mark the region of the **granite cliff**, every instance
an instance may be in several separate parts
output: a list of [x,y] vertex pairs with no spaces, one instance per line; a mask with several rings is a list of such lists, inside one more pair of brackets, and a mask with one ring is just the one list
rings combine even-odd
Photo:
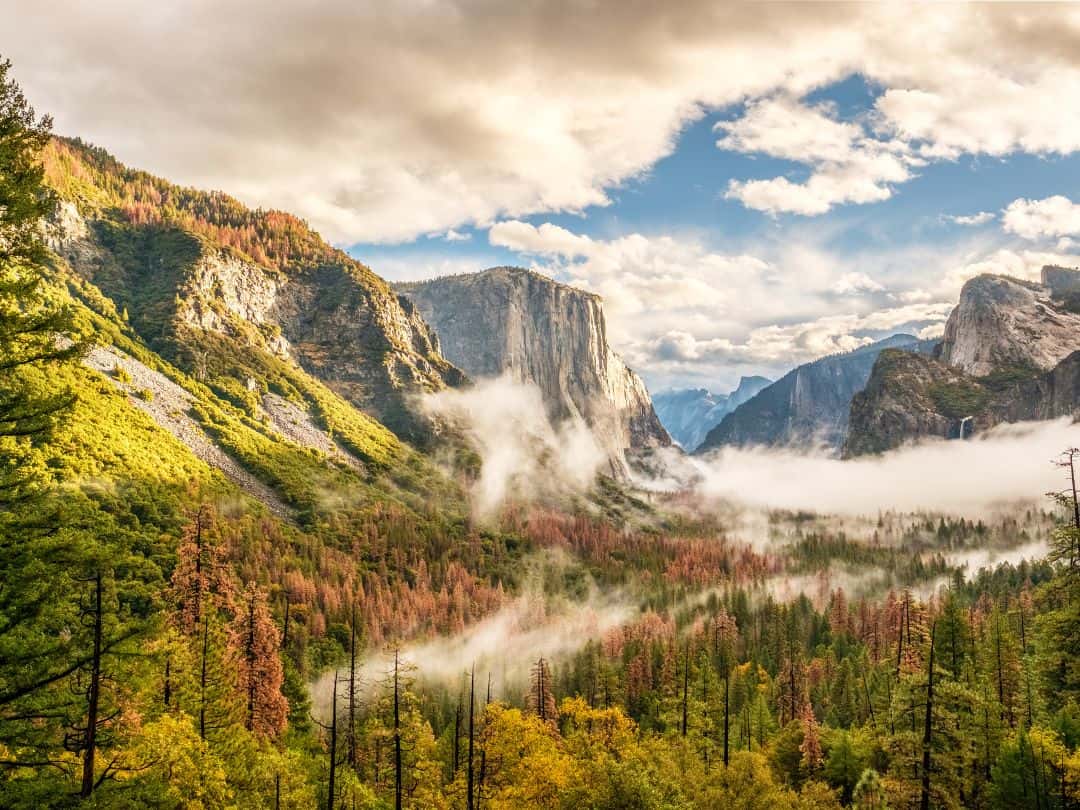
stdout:
[[943,362],[976,377],[984,376],[1006,367],[1026,367],[1047,371],[1080,347],[1080,310],[1075,306],[1076,278],[1080,273],[1063,268],[1048,266],[1043,269],[1041,285],[999,275],[980,275],[968,281],[962,289],[958,303],[948,319],[941,347],[941,358]]
[[161,354],[227,395],[241,396],[237,386],[265,386],[285,364],[302,369],[404,437],[423,443],[429,428],[408,406],[413,395],[460,384],[465,376],[440,354],[435,335],[410,303],[399,298],[390,285],[358,261],[325,243],[301,221],[282,213],[250,210],[223,194],[183,188],[122,165],[101,150],[58,138],[51,144],[46,163],[49,180],[62,198],[59,215],[49,232],[50,245],[80,275],[97,286],[126,316],[132,328]]
[[898,351],[882,352],[863,391],[852,400],[845,456],[882,452],[921,438],[966,438],[1004,422],[1030,421],[1074,416],[1080,403],[1080,318],[1077,295],[1080,286],[1080,271],[1050,266],[1042,270],[1041,285],[997,275],[981,275],[967,282],[948,321],[945,336],[935,358]]
[[898,346],[919,347],[921,343],[911,335],[896,335],[848,353],[830,356],[799,366],[726,415],[708,434],[697,452],[701,452],[727,445],[808,445],[821,444],[835,449],[841,446],[846,435],[849,408],[853,396],[865,386],[878,354],[885,349]]
[[609,346],[601,298],[523,268],[499,267],[481,272],[401,285],[399,289],[433,327],[445,357],[475,379],[508,375],[514,380],[538,385],[553,423],[580,416],[612,457],[621,457],[625,451],[670,445],[670,438],[657,417],[645,385]]

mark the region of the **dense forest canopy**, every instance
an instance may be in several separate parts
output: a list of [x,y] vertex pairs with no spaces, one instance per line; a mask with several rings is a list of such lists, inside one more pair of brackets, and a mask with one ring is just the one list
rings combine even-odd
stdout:
[[[249,210],[227,196],[176,188],[115,165],[106,153],[54,137],[12,80],[0,64],[0,772],[0,806],[136,808],[592,808],[1071,807],[1080,801],[1080,510],[1072,487],[1053,504],[976,521],[948,516],[883,514],[856,530],[815,515],[769,513],[766,544],[748,544],[720,520],[676,498],[649,505],[608,488],[608,512],[522,503],[510,505],[493,526],[472,521],[459,486],[373,422],[319,388],[325,423],[363,459],[362,470],[334,465],[272,437],[243,407],[154,355],[103,296],[46,248],[45,233],[59,193],[114,210],[132,226],[166,226],[223,244],[268,267],[320,259],[330,248],[290,215]],[[81,362],[94,343],[122,347],[190,391],[199,421],[284,498],[280,515],[251,499],[130,404],[138,396]],[[620,620],[550,652],[523,649],[509,635],[446,672],[412,650],[433,639],[463,637],[531,597],[544,607],[524,620],[557,630],[566,605],[588,606],[597,592],[620,596]],[[957,560],[964,551],[1044,544],[1046,559],[967,572]],[[779,585],[802,577],[813,585],[785,595]],[[1062,462],[1071,474],[1078,451],[1067,450]]]

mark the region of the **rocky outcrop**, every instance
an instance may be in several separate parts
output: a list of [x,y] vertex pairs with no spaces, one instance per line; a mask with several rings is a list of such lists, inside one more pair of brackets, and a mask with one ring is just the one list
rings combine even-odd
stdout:
[[998,370],[1017,367],[1045,371],[1050,370],[1072,352],[1080,349],[1080,315],[1063,300],[1079,283],[1080,271],[1048,266],[1043,272],[1043,284],[1037,284],[999,275],[982,275],[969,280],[962,289],[958,304],[949,317],[941,347],[941,361],[974,376],[984,376]]
[[661,422],[675,441],[687,451],[693,451],[703,442],[709,431],[734,409],[754,396],[773,381],[761,376],[744,377],[740,379],[738,387],[729,394],[717,394],[704,389],[688,389],[664,391],[653,396],[653,405]]
[[402,285],[398,288],[433,327],[446,357],[473,378],[496,377],[507,373],[515,381],[536,383],[554,423],[579,416],[588,424],[603,446],[615,457],[627,450],[669,445],[670,439],[657,417],[644,384],[609,347],[600,297],[521,268],[500,267],[477,273]]
[[894,349],[879,353],[865,389],[854,396],[851,404],[848,435],[843,450],[845,457],[878,453],[894,448],[914,438],[931,437],[947,438],[969,433],[974,427],[969,420],[982,413],[986,400],[986,391],[961,371],[950,367],[927,355]]
[[1080,399],[1080,351],[1072,353],[1049,371],[1031,374],[999,373],[976,378],[930,357],[903,351],[889,350],[879,356],[865,390],[855,396],[852,402],[848,436],[844,449],[845,457],[880,453],[914,441],[928,438],[965,439],[1003,423],[1051,419],[1075,416]]
[[429,426],[411,407],[412,396],[463,383],[464,375],[440,354],[436,337],[414,307],[367,267],[328,246],[319,262],[299,261],[279,267],[259,264],[239,252],[184,229],[157,224],[138,226],[119,223],[66,201],[49,232],[50,245],[78,273],[94,283],[126,313],[134,330],[167,358],[204,379],[221,373],[242,377],[251,352],[264,352],[299,366],[404,437],[423,442]]
[[1001,423],[1075,416],[1080,400],[1080,271],[1054,266],[1043,267],[1040,284],[996,275],[980,275],[964,284],[957,307],[951,313],[936,360],[898,352],[880,355],[864,392],[855,397],[851,407],[849,436],[844,451],[848,456],[882,452],[922,438],[967,438]]
[[920,341],[909,335],[897,335],[848,353],[826,357],[798,367],[729,413],[707,436],[697,451],[701,452],[727,445],[822,445],[838,450],[846,437],[849,409],[853,396],[866,385],[878,353],[887,348],[901,346],[917,347]]

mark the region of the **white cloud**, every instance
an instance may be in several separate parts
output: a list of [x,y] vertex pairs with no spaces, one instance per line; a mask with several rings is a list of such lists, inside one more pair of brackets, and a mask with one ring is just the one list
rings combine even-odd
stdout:
[[880,292],[885,290],[883,285],[861,272],[851,272],[843,275],[832,286],[832,291],[839,295],[849,295],[862,292]]
[[740,200],[747,207],[772,213],[789,212],[805,215],[823,214],[838,204],[880,201],[892,196],[890,184],[904,182],[912,177],[911,168],[921,164],[921,160],[911,155],[906,144],[898,140],[884,140],[873,137],[861,123],[836,121],[834,108],[826,104],[808,106],[791,97],[782,96],[760,100],[751,104],[739,119],[717,123],[716,128],[725,135],[717,141],[718,148],[748,153],[757,153],[812,165],[813,169],[806,182],[793,182],[784,176],[764,180],[730,181],[726,197]]
[[948,215],[944,217],[945,220],[961,226],[978,226],[986,223],[992,220],[996,217],[995,213],[987,211],[983,211],[970,215]]
[[1076,266],[1080,261],[1080,257],[1059,252],[1039,251],[1008,248],[1000,248],[984,254],[968,257],[965,261],[947,268],[935,290],[937,296],[955,299],[964,282],[980,274],[999,274],[1030,281],[1039,281],[1042,266],[1049,265]]
[[1080,234],[1080,205],[1061,195],[1056,195],[1040,200],[1016,199],[1005,210],[1003,216],[1003,228],[1026,239],[1035,240],[1044,237],[1062,237]]
[[471,234],[459,232],[453,229],[449,229],[443,236],[446,241],[451,242],[469,241],[471,238]]
[[680,130],[703,113],[750,99],[794,99],[855,73],[882,90],[872,118],[853,123],[836,121],[832,111],[788,100],[798,124],[792,133],[754,131],[744,121],[741,140],[809,162],[808,178],[738,179],[731,192],[760,210],[817,213],[839,203],[882,200],[911,174],[914,159],[951,158],[958,154],[1069,153],[1080,147],[1080,106],[1062,101],[1080,96],[1080,60],[1076,59],[1080,9],[1074,6],[839,4],[718,4],[701,0],[644,7],[607,0],[570,7],[556,0],[500,5],[475,0],[359,3],[343,0],[209,3],[183,0],[148,8],[131,0],[96,5],[60,0],[50,3],[16,3],[7,11],[5,53],[35,104],[56,116],[58,130],[97,141],[127,161],[185,183],[224,189],[251,203],[296,211],[337,242],[391,242],[537,212],[574,211],[608,203],[610,189],[640,176],[673,149]]
[[[610,240],[592,239],[548,223],[537,226],[519,221],[505,221],[490,228],[491,243],[538,258],[537,269],[604,296],[609,338],[628,363],[655,385],[696,378],[721,384],[734,383],[741,372],[779,374],[802,362],[824,355],[853,349],[904,328],[914,332],[934,323],[940,329],[954,302],[929,293],[907,300],[865,271],[852,269],[847,261],[804,245],[790,244],[769,251],[768,257],[713,252],[692,236],[647,236],[637,233]],[[847,314],[836,314],[836,296],[844,296]]]

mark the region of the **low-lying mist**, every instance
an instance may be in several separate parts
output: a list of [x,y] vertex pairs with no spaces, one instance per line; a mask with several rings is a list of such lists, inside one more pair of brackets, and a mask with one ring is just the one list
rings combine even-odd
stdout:
[[[429,639],[405,645],[399,649],[399,659],[407,671],[420,682],[437,685],[454,692],[461,684],[467,671],[475,665],[478,700],[483,697],[490,674],[493,697],[520,700],[524,694],[530,669],[539,657],[558,660],[574,653],[590,640],[600,639],[610,630],[630,622],[639,610],[637,602],[623,591],[602,591],[594,587],[581,599],[544,593],[538,582],[532,580],[520,596],[495,613],[452,636]],[[384,651],[368,655],[358,666],[357,674],[367,695],[384,685],[393,665],[393,652]],[[310,688],[317,715],[328,716],[334,673],[330,672],[322,675]]]
[[[751,509],[801,511],[840,516],[873,515],[884,511],[941,513],[971,517],[985,516],[1020,501],[1033,502],[1062,487],[1061,472],[1050,463],[1066,448],[1080,445],[1080,425],[1064,420],[1002,425],[964,441],[932,440],[900,448],[879,456],[842,460],[823,452],[770,448],[724,448],[705,456],[688,456],[674,449],[660,453],[648,474],[638,473],[632,483],[643,490],[665,492],[690,489],[706,501],[723,501]],[[505,376],[480,381],[471,389],[443,391],[423,399],[424,410],[456,425],[479,453],[483,466],[471,493],[477,517],[492,517],[509,498],[519,501],[586,492],[608,460],[605,451],[580,417],[552,425],[537,387]]]
[[1062,472],[1051,463],[1067,448],[1080,445],[1080,425],[1064,420],[1003,425],[966,441],[931,441],[898,449],[880,456],[844,460],[787,450],[726,448],[704,457],[672,457],[668,463],[692,471],[693,486],[703,497],[730,501],[757,508],[815,512],[821,514],[860,515],[884,512],[932,512],[975,517],[998,511],[1004,504],[1041,500],[1046,492],[1063,488]]

